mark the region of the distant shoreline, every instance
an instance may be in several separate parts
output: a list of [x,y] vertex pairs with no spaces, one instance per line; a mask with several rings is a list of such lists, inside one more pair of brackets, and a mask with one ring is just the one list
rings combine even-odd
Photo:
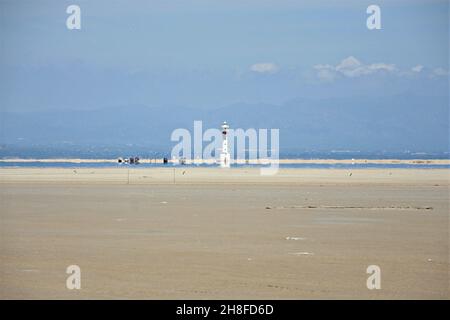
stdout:
[[[413,164],[446,165],[450,165],[450,159],[279,159],[279,164],[408,164],[415,165]],[[45,163],[118,163],[118,159],[85,159],[69,158],[47,159],[35,159],[13,158],[6,159],[0,159],[0,162],[6,163],[10,162],[23,163],[32,163],[36,162]],[[262,159],[260,160],[238,160],[233,163],[240,164],[265,164],[270,163],[270,159]],[[196,164],[200,163],[209,164],[213,164],[217,161],[214,159],[202,160],[204,161],[194,160],[186,160],[186,164]],[[152,164],[150,163],[163,164],[163,158],[158,159],[140,159],[139,163]],[[178,163],[178,161],[174,161],[169,159],[169,163]]]

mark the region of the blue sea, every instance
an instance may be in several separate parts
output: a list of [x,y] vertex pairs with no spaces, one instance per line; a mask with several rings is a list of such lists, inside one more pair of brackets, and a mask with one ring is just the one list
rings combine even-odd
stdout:
[[[91,162],[81,163],[59,162],[8,162],[0,162],[0,167],[33,168],[131,168],[140,168],[185,167],[204,167],[209,168],[217,167],[216,164],[186,165],[175,164],[152,164],[148,163],[132,164],[123,164],[107,162]],[[355,169],[378,168],[401,168],[442,169],[449,169],[450,165],[446,164],[381,164],[371,163],[341,164],[343,163],[335,164],[311,163],[303,163],[299,164],[279,164],[279,168],[308,168],[343,169]],[[261,165],[234,164],[232,168],[242,168],[263,167]]]

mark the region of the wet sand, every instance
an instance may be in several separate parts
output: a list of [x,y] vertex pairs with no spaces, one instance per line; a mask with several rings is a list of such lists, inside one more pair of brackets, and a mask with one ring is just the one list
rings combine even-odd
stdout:
[[[0,299],[41,299],[133,298],[142,299],[283,299],[419,299],[449,299],[449,169],[281,169],[277,176],[260,176],[258,169],[189,168],[121,169],[0,169]],[[81,267],[81,290],[67,290],[66,285],[66,267],[74,264]],[[381,269],[381,290],[368,290],[366,267],[377,264]]]

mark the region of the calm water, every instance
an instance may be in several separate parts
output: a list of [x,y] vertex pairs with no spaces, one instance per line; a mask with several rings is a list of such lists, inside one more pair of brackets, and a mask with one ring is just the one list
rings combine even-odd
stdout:
[[[162,164],[150,164],[146,163],[134,165],[104,162],[80,163],[56,162],[51,163],[41,162],[0,162],[0,167],[39,168],[142,168],[171,167],[217,167],[217,165],[209,165],[205,164],[199,165],[184,165]],[[421,168],[425,169],[446,168],[450,168],[450,165],[434,164],[375,164],[371,163],[363,164],[335,164],[310,163],[306,164],[280,164],[279,168],[322,168],[353,169],[376,168]],[[237,168],[254,167],[260,167],[263,165],[250,165],[241,164],[237,165],[233,165],[231,166]]]

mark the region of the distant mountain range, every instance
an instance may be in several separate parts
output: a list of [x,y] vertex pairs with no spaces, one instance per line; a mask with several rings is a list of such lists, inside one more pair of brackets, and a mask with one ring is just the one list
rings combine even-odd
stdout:
[[295,99],[280,105],[238,103],[221,108],[205,110],[186,107],[156,107],[139,105],[104,108],[89,111],[83,110],[79,111],[57,110],[39,112],[1,112],[0,156],[20,156],[32,152],[66,152],[72,156],[74,151],[78,154],[95,154],[101,150],[113,156],[122,152],[146,152],[169,153],[174,144],[170,139],[171,132],[177,128],[186,128],[192,130],[194,120],[202,120],[204,129],[211,128],[218,128],[225,119],[232,128],[280,128],[280,147],[282,153],[295,153],[307,150],[319,152],[337,150],[347,150],[357,152],[401,152],[408,151],[445,153],[449,151],[449,116],[448,97],[430,97],[411,95],[398,95],[373,99],[361,97],[326,99]]

